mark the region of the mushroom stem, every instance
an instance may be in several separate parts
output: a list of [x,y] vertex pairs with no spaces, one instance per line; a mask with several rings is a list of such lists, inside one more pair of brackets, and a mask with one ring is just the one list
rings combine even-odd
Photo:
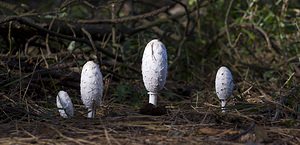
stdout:
[[92,107],[90,108],[88,108],[88,118],[94,118],[96,113],[96,104],[95,100],[93,100]]
[[92,109],[88,109],[88,118],[94,118],[95,114],[95,111]]
[[148,92],[149,96],[149,103],[155,105],[153,106],[157,106],[157,93],[152,92]]
[[221,109],[224,114],[226,112],[226,108],[225,108],[227,101],[225,100],[221,100]]

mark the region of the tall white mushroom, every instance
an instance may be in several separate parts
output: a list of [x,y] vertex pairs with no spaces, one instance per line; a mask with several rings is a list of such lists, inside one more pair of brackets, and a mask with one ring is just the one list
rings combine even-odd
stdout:
[[142,62],[142,72],[144,85],[148,92],[149,96],[149,103],[150,103],[156,106],[157,104],[157,94],[164,86],[166,81],[168,64],[167,63],[167,51],[163,43],[156,39],[153,39],[155,40],[150,41],[145,48],[143,55]]
[[233,79],[232,75],[230,71],[227,67],[221,66],[223,67],[220,67],[216,75],[215,85],[216,93],[221,102],[222,112],[225,112],[225,107],[227,102],[227,98],[231,96],[233,91],[234,85]]
[[89,111],[88,116],[88,118],[94,118],[95,116],[96,110],[96,106],[100,105],[103,94],[103,81],[102,74],[98,65],[92,61],[88,61],[83,67],[82,69],[81,78],[80,89],[81,95],[81,99],[83,102],[83,103],[88,110]]
[[73,104],[68,94],[66,93],[68,92],[63,91],[59,91],[58,96],[57,94],[56,101],[58,103],[56,103],[59,110],[58,110],[60,114],[63,118],[69,118],[74,116],[74,111]]

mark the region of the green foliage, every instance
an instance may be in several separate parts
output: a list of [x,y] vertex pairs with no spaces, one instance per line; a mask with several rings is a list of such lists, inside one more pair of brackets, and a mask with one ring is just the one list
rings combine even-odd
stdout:
[[80,19],[88,18],[91,17],[91,12],[87,7],[80,5],[74,5],[76,6],[72,6],[69,10],[68,8],[68,13],[71,18]]
[[113,90],[112,97],[114,97],[116,102],[118,103],[127,104],[134,106],[138,106],[142,105],[145,99],[148,99],[148,96],[145,90],[144,89],[140,89],[136,88],[130,84],[125,82],[118,84]]

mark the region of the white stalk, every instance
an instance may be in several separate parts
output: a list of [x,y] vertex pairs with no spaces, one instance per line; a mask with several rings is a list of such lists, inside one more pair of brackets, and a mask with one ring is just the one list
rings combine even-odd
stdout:
[[86,117],[90,118],[94,118],[95,116],[95,110],[89,108],[88,111],[88,116]]
[[225,109],[227,101],[225,100],[221,100],[221,108],[222,112],[226,112],[226,107]]
[[88,108],[88,116],[86,117],[91,118],[95,118],[96,110],[96,102],[97,101],[93,100],[91,108]]
[[157,93],[149,92],[148,91],[149,97],[149,103],[155,105],[153,106],[157,106],[157,97],[158,97]]

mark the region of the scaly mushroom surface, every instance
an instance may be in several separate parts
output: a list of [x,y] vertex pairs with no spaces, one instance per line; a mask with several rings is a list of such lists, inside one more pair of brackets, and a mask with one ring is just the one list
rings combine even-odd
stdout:
[[96,107],[100,105],[103,94],[103,79],[102,74],[98,65],[92,61],[88,61],[83,67],[82,69],[80,86],[81,98],[81,99],[83,102],[83,103],[88,110],[89,111],[88,116],[88,118],[94,118],[95,116],[96,111]]
[[233,77],[230,71],[227,67],[221,66],[217,72],[216,76],[215,85],[216,93],[221,102],[222,112],[225,112],[225,107],[227,102],[228,96],[229,98],[232,94],[234,87]]
[[63,118],[69,118],[74,116],[74,111],[73,104],[67,92],[63,91],[59,91],[58,96],[57,94],[56,100],[57,108],[60,110],[58,110],[60,114]]
[[160,90],[164,87],[166,81],[168,65],[167,62],[167,52],[166,48],[163,43],[158,40],[159,39],[154,39],[147,44],[144,51],[142,61],[142,72],[144,85],[149,95],[149,103],[150,103],[156,106],[157,104],[157,95]]

